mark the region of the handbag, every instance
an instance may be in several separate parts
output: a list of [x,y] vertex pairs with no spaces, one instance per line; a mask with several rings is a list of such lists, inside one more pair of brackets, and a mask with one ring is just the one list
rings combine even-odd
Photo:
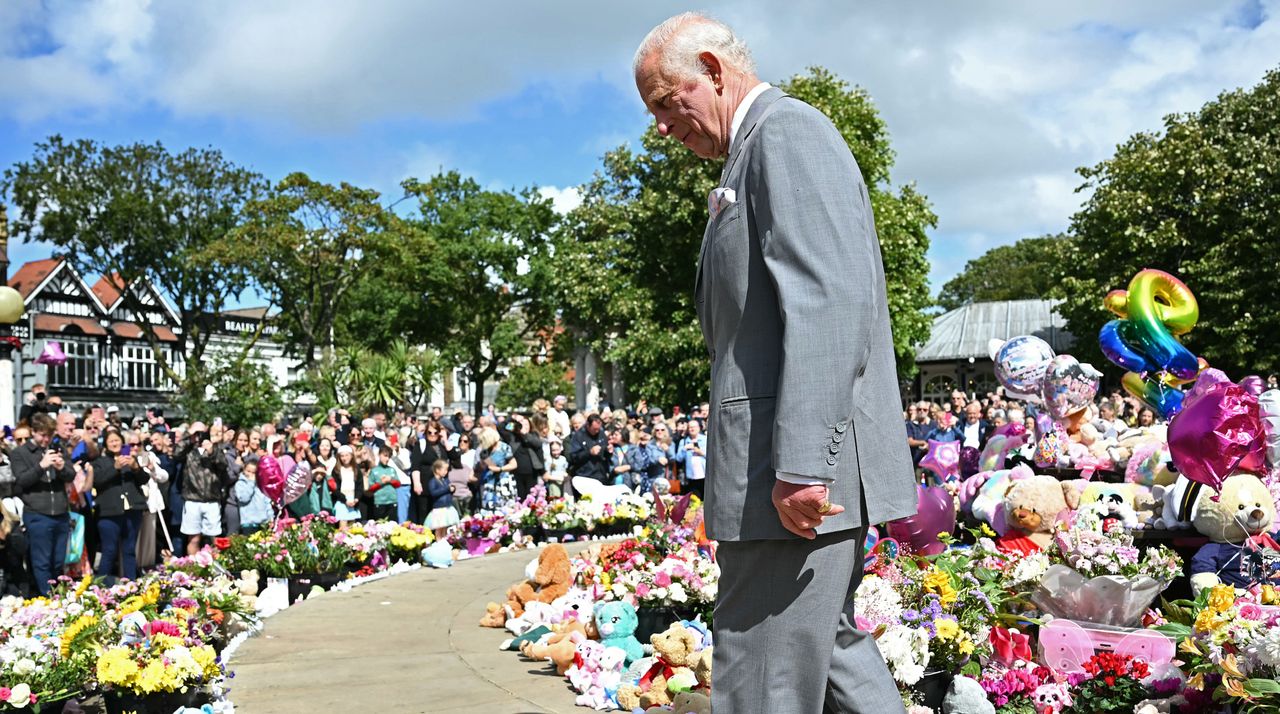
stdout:
[[85,519],[82,514],[70,511],[69,516],[71,524],[70,532],[68,537],[66,555],[64,561],[64,565],[73,565],[79,563],[84,554],[85,536]]

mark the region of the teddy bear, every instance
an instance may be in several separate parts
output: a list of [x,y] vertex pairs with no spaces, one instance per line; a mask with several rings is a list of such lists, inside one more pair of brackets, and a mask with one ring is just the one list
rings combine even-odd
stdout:
[[1193,528],[1194,515],[1202,496],[1206,492],[1211,496],[1213,491],[1202,484],[1190,480],[1183,476],[1178,476],[1174,482],[1168,486],[1152,486],[1153,494],[1158,493],[1162,503],[1161,515],[1153,522],[1153,527],[1160,529],[1176,530]]
[[[1138,527],[1139,523],[1137,514],[1133,504],[1136,496],[1136,487],[1132,484],[1115,484],[1100,482],[1086,482],[1078,498],[1078,509],[1082,515],[1095,520],[1101,529],[1108,532],[1113,529],[1120,528],[1132,530]],[[1070,483],[1077,487],[1079,481]]]
[[947,692],[944,697],[941,710],[945,714],[995,714],[995,707],[989,700],[985,691],[977,680],[963,675],[957,675],[952,680]]
[[1051,476],[1036,475],[1017,481],[1010,486],[1003,499],[1003,507],[1009,530],[996,540],[996,546],[1003,552],[1028,555],[1041,551],[1050,544],[1056,524],[1078,504],[1078,492],[1072,484],[1062,482]]
[[598,603],[595,608],[594,619],[601,643],[608,647],[614,647],[622,650],[625,654],[625,663],[629,665],[644,656],[643,647],[634,635],[638,623],[637,614],[632,604],[622,601]]
[[681,692],[675,695],[670,710],[664,706],[652,707],[646,710],[646,714],[652,714],[656,711],[665,714],[711,714],[711,701],[709,696],[702,692]]
[[563,677],[574,663],[578,647],[585,642],[591,642],[582,633],[573,632],[553,643],[538,644],[534,643],[526,643],[527,647],[521,649],[521,653],[530,659],[551,661],[555,665],[557,673]]
[[568,554],[563,545],[553,544],[544,548],[538,557],[532,576],[512,586],[507,592],[508,599],[504,605],[490,602],[480,623],[484,627],[503,627],[507,619],[523,615],[526,604],[534,601],[548,604],[567,593],[573,580]]
[[576,699],[576,705],[602,710],[615,709],[614,695],[618,687],[623,670],[623,658],[625,654],[622,650],[605,646],[597,642],[586,640],[577,645],[573,664],[565,673],[570,685],[579,695]]
[[677,688],[690,688],[699,681],[694,668],[699,665],[701,655],[698,647],[701,641],[701,635],[675,622],[663,633],[656,633],[650,638],[657,661],[651,669],[635,684],[622,685],[619,689],[618,698],[619,704],[625,708],[630,704],[646,709],[671,703],[672,692],[668,684],[675,680]]
[[1037,714],[1060,714],[1074,703],[1067,684],[1052,682],[1041,685],[1035,689],[1032,695],[1032,700]]
[[1211,540],[1201,547],[1191,561],[1189,570],[1192,589],[1197,594],[1205,588],[1224,583],[1239,588],[1246,588],[1276,577],[1264,558],[1266,549],[1280,554],[1280,548],[1272,534],[1276,526],[1276,505],[1267,487],[1256,475],[1238,472],[1224,481],[1216,499],[1200,497],[1194,511],[1193,522],[1197,531]]
[[979,473],[963,481],[958,494],[963,508],[977,520],[989,524],[999,535],[1003,535],[1008,529],[1007,521],[1003,510],[1003,498],[1013,483],[1034,476],[1034,472],[1025,465],[1018,465],[1011,469]]
[[1163,511],[1163,497],[1166,487],[1159,485],[1155,485],[1151,487],[1137,486],[1134,497],[1133,506],[1138,522],[1138,528],[1143,529],[1153,528]]

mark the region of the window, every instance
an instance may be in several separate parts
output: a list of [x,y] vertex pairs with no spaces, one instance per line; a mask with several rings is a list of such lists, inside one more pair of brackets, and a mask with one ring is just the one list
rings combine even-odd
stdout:
[[936,375],[929,379],[925,385],[923,397],[924,399],[944,406],[949,401],[951,392],[955,390],[956,386],[955,379],[949,375]]
[[121,347],[121,359],[122,385],[123,389],[142,390],[155,390],[168,386],[168,381],[156,361],[150,345],[126,344]]
[[96,340],[63,337],[59,340],[67,359],[62,366],[48,366],[47,381],[51,386],[72,387],[96,387],[98,383],[99,365],[99,345]]

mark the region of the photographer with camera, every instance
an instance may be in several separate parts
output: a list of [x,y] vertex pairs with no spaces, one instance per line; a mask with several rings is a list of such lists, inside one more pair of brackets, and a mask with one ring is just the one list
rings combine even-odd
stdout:
[[68,509],[67,486],[75,479],[75,472],[60,450],[52,446],[56,423],[45,413],[36,413],[31,416],[32,438],[14,449],[11,455],[14,474],[24,507],[23,518],[29,543],[29,554],[38,592],[41,596],[49,594],[50,582],[63,573],[70,527]]
[[212,539],[222,534],[222,504],[227,482],[227,462],[221,449],[215,447],[204,424],[196,421],[192,426],[179,460],[183,463],[182,495],[184,502],[181,532],[189,537],[187,545],[187,555],[194,555],[200,551],[203,537]]
[[52,409],[48,401],[48,396],[44,384],[35,384],[24,398],[24,402],[19,411],[19,423],[30,423],[31,416],[36,413],[47,414],[57,411]]

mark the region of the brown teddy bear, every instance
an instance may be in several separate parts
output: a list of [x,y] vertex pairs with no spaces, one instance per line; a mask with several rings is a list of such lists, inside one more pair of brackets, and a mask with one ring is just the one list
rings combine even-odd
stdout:
[[573,664],[578,644],[586,640],[585,636],[579,632],[572,632],[555,641],[554,643],[544,644],[525,643],[521,650],[522,654],[533,660],[554,662],[558,675],[564,675]]
[[553,633],[545,635],[537,641],[526,641],[521,643],[519,651],[524,656],[530,659],[540,660],[546,658],[542,655],[534,655],[534,648],[542,646],[551,646],[571,637],[575,632],[587,639],[599,639],[593,620],[585,623],[578,620],[571,620],[567,622],[555,625]]
[[1003,501],[1004,511],[1010,530],[996,541],[997,547],[1003,552],[1030,555],[1048,546],[1052,540],[1052,534],[1059,519],[1079,504],[1079,493],[1071,482],[1062,482],[1051,476],[1037,475],[1014,482],[1005,494]]
[[672,680],[703,682],[702,678],[697,677],[697,667],[704,666],[708,682],[710,675],[709,655],[706,665],[701,665],[702,652],[707,650],[698,650],[700,640],[696,634],[679,623],[674,623],[665,632],[653,634],[650,639],[654,653],[659,662],[653,666],[655,671],[646,690],[630,683],[620,686],[617,694],[619,705],[626,709],[660,707],[672,703],[672,696],[667,683]]
[[485,627],[503,627],[508,617],[517,617],[523,614],[525,603],[536,601],[548,604],[567,593],[572,583],[572,572],[568,555],[563,545],[553,544],[544,548],[538,557],[536,569],[532,577],[527,580],[514,584],[507,592],[507,602],[503,605],[490,602],[486,608],[486,612],[479,624]]

